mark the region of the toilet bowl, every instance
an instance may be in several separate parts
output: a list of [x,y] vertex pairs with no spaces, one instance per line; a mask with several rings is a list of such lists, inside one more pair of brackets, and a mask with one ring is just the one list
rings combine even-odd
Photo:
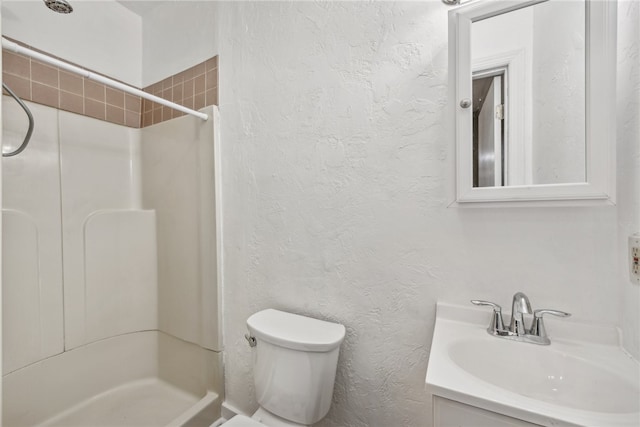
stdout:
[[222,425],[229,427],[298,427],[310,426],[324,418],[329,410],[332,397],[340,345],[345,335],[345,329],[343,325],[272,309],[267,309],[254,314],[246,321],[250,334],[248,338],[252,348],[254,380],[257,401],[260,407],[252,417],[238,415]]

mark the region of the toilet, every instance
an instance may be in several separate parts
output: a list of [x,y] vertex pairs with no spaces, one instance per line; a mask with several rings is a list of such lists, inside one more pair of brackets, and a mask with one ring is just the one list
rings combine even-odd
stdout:
[[267,309],[252,315],[247,321],[247,326],[250,333],[247,337],[252,348],[254,381],[257,400],[260,406],[251,418],[238,414],[222,425],[226,427],[297,427],[310,426],[324,418],[328,412],[331,404],[340,345],[345,335],[345,326],[338,324],[272,309]]

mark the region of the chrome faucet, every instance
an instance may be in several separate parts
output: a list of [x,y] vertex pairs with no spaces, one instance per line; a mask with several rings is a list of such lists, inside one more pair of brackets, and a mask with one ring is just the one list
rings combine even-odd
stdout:
[[524,336],[527,332],[524,320],[524,314],[532,314],[531,306],[528,298],[523,292],[517,292],[513,297],[512,302],[511,323],[510,321],[509,331],[518,336]]
[[[544,314],[549,314],[561,317],[569,317],[570,313],[557,310],[545,309],[532,310],[528,297],[523,292],[518,292],[513,296],[512,303],[512,310],[509,328],[505,328],[502,316],[501,306],[492,302],[479,300],[472,300],[472,304],[483,306],[489,306],[493,308],[493,314],[487,332],[491,335],[498,337],[519,341],[543,345],[549,345],[550,341],[546,333],[543,320]],[[531,328],[527,329],[524,317],[525,314],[533,314],[533,318]]]

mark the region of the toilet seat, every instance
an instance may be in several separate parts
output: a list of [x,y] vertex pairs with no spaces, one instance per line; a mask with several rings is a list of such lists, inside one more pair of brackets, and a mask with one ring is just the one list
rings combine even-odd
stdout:
[[243,415],[236,415],[226,422],[222,424],[222,427],[266,427],[265,425],[257,421]]

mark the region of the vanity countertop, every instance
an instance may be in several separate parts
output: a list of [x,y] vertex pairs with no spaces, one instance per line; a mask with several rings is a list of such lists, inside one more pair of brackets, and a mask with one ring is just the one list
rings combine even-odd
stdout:
[[486,311],[438,302],[435,328],[426,378],[427,387],[435,395],[544,426],[579,426],[636,427],[640,425],[640,365],[619,346],[619,334],[617,328],[581,324],[564,320],[549,322],[548,329],[552,345],[544,346],[501,339],[486,333],[490,315]]

